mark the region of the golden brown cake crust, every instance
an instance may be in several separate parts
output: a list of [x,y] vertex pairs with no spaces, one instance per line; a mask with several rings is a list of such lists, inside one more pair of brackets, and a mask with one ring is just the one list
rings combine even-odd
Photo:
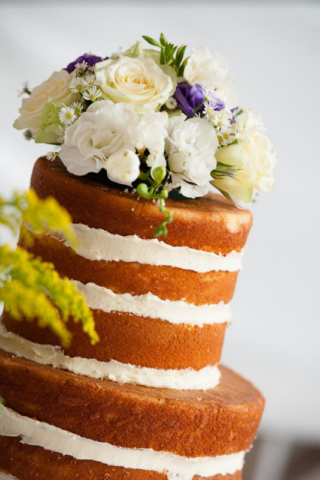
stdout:
[[196,305],[213,304],[221,302],[229,303],[233,295],[237,278],[238,272],[214,271],[202,273],[166,266],[155,266],[134,262],[112,261],[108,262],[104,261],[90,260],[76,254],[72,249],[67,247],[61,242],[49,236],[35,237],[35,244],[27,249],[36,256],[40,256],[45,261],[52,262],[61,276],[65,276],[86,283],[92,282],[100,286],[111,289],[115,293],[129,293],[133,295],[142,295],[150,292],[162,299],[176,301],[183,299],[188,303],[192,303]]
[[[137,196],[132,194],[79,177],[69,174],[60,160],[50,162],[44,156],[35,163],[30,184],[41,198],[53,196],[70,212],[74,223],[82,223],[95,228],[101,228],[111,233],[125,236],[136,234],[141,238],[152,239],[155,228],[163,221],[164,217],[153,203],[141,198],[137,203]],[[252,222],[251,212],[247,210],[240,210],[220,195],[209,194],[193,201],[188,200],[182,201],[167,200],[166,205],[173,215],[174,221],[170,226],[168,236],[160,237],[162,241],[174,246],[187,246],[197,249],[225,254],[233,250],[241,250],[245,244]]]
[[[167,475],[151,471],[127,469],[120,467],[111,467],[98,462],[86,460],[77,460],[67,455],[63,455],[48,451],[38,447],[21,444],[17,438],[0,437],[0,469],[14,476],[19,480],[34,480],[38,478],[41,480],[148,480],[167,480]],[[198,476],[194,476],[192,480],[241,480],[243,472],[239,471],[234,474],[228,475],[217,475],[205,478]]]
[[21,414],[53,425],[90,439],[130,448],[151,448],[157,451],[167,451],[188,457],[225,455],[249,449],[254,439],[264,406],[264,400],[260,392],[247,380],[225,367],[220,367],[222,375],[220,384],[214,389],[206,391],[185,391],[150,388],[127,384],[123,385],[108,381],[104,381],[73,374],[9,355],[0,351],[0,394],[5,400],[6,406]]
[[[81,325],[70,320],[67,326],[73,337],[70,348],[63,348],[66,355],[73,357],[93,358],[102,361],[116,360],[120,362],[145,367],[163,369],[179,369],[192,368],[196,370],[219,363],[224,339],[226,323],[194,327],[181,324],[176,325],[162,320],[137,316],[127,313],[106,313],[100,310],[93,310],[96,328],[100,340],[96,345],[91,345],[89,336],[84,333]],[[41,344],[58,345],[59,341],[55,334],[48,328],[39,328],[36,321],[31,323],[25,320],[17,322],[5,312],[2,317],[2,322],[8,330],[30,341]]]

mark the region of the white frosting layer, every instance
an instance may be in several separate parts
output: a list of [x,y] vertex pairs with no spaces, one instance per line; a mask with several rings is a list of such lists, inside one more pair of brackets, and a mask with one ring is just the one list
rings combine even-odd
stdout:
[[21,442],[30,445],[39,446],[58,453],[71,456],[79,460],[93,460],[111,466],[155,471],[167,474],[169,479],[190,480],[196,475],[205,477],[230,474],[242,469],[243,465],[245,452],[213,457],[199,457],[189,458],[162,451],[158,452],[150,449],[132,449],[119,447],[106,443],[99,442],[84,438],[48,424],[22,416],[7,408],[3,407],[0,414],[0,435],[12,437],[22,436]]
[[[91,260],[135,262],[158,266],[169,266],[202,273],[213,271],[239,271],[242,267],[242,261],[243,251],[239,252],[233,251],[225,256],[215,253],[198,250],[183,246],[178,246],[174,247],[156,239],[149,240],[142,239],[135,235],[131,236],[121,236],[117,234],[113,234],[101,229],[91,228],[83,224],[73,224],[74,231],[78,242],[78,247],[75,249],[77,254]],[[66,245],[70,246],[66,241]]]
[[124,383],[136,384],[156,388],[167,388],[181,390],[206,390],[216,387],[219,383],[221,374],[217,366],[208,366],[198,371],[192,369],[170,370],[159,369],[144,367],[139,367],[129,364],[124,364],[114,360],[106,362],[79,357],[72,357],[65,355],[59,347],[34,343],[6,330],[3,325],[0,325],[0,347],[5,351],[41,364],[50,365],[56,368],[65,369],[77,374]]
[[0,480],[17,480],[16,477],[14,477],[11,475],[7,473],[3,472],[0,471]]
[[133,296],[129,294],[115,294],[109,289],[97,285],[93,283],[83,284],[80,282],[75,282],[79,290],[84,293],[88,305],[93,309],[100,309],[106,312],[116,311],[121,312],[129,312],[139,316],[143,316],[165,320],[175,324],[183,324],[194,325],[202,327],[203,324],[208,324],[229,322],[231,319],[231,313],[228,305],[221,302],[218,304],[198,306],[181,301],[177,301],[163,300],[156,296],[150,293],[139,296]]

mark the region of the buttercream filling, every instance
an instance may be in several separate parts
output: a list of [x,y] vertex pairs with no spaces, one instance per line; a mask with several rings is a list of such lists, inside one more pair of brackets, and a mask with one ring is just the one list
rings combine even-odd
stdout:
[[0,480],[17,480],[17,478],[7,473],[3,472],[0,471]]
[[[156,239],[142,239],[135,235],[127,236],[121,236],[117,234],[112,234],[102,229],[91,228],[83,224],[73,224],[74,231],[78,244],[75,250],[77,254],[91,260],[117,261],[132,262],[157,266],[169,266],[187,270],[191,270],[200,273],[204,273],[212,271],[228,271],[233,272],[242,269],[242,262],[243,250],[240,252],[233,251],[225,255],[193,249],[185,246],[176,246],[174,247]],[[63,241],[68,246],[70,246],[69,242]]]
[[160,369],[145,367],[141,367],[130,364],[126,364],[113,360],[106,362],[80,357],[72,357],[65,355],[60,347],[49,345],[43,345],[29,341],[13,333],[6,330],[4,326],[0,324],[0,347],[5,351],[41,364],[50,365],[59,369],[64,369],[74,373],[100,379],[111,380],[120,383],[128,383],[157,388],[165,388],[181,390],[206,390],[216,387],[219,383],[221,374],[216,364],[213,366],[209,365],[199,370],[195,370],[190,368],[177,370],[173,369]]
[[243,468],[245,451],[226,455],[211,457],[186,457],[163,451],[155,451],[151,449],[134,449],[121,447],[88,439],[53,426],[18,414],[10,409],[3,406],[0,415],[0,435],[12,437],[21,437],[21,442],[28,445],[38,446],[51,451],[65,455],[69,455],[78,460],[90,460],[113,466],[134,469],[149,470],[167,474],[168,479],[191,480],[196,475],[204,477],[232,474]]
[[181,301],[177,301],[163,300],[156,296],[150,293],[138,296],[133,296],[127,293],[123,294],[116,294],[109,289],[97,285],[93,283],[84,284],[78,281],[74,281],[77,287],[85,296],[88,306],[94,309],[100,309],[105,312],[117,311],[118,312],[128,312],[137,315],[165,320],[174,324],[187,324],[201,327],[205,324],[209,324],[229,322],[232,316],[228,304],[221,303],[210,305],[202,305],[198,306]]

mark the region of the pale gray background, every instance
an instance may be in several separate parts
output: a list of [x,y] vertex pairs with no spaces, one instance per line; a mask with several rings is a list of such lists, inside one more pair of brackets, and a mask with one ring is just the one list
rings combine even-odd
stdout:
[[[162,2],[158,8],[154,3],[129,2],[91,2],[48,3],[48,7],[31,2],[1,6],[0,34],[1,44],[1,130],[1,167],[0,192],[8,196],[12,189],[27,189],[32,166],[36,158],[50,149],[46,146],[27,143],[11,126],[18,113],[20,102],[16,95],[23,81],[29,80],[32,88],[87,50],[104,56],[116,51],[120,45],[125,48],[145,34],[156,37],[162,30],[172,42],[186,43],[191,47],[206,45],[228,57],[243,105],[261,114],[278,154],[277,189],[269,194],[262,194],[252,209],[255,218],[244,261],[245,267],[241,274],[232,306],[234,317],[232,327],[228,329],[222,361],[254,382],[265,394],[268,401],[260,430],[280,443],[287,438],[299,438],[320,442],[320,319],[319,311],[320,281],[319,235],[320,179],[319,138],[320,84],[319,50],[320,42],[320,10],[317,3],[300,2],[263,5],[238,2],[227,4],[209,3]],[[267,479],[273,479],[269,463]]]

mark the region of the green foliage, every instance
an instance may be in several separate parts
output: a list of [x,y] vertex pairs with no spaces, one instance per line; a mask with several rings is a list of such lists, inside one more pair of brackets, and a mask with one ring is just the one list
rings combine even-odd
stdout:
[[[8,245],[0,246],[0,301],[4,302],[4,308],[16,320],[26,319],[30,321],[37,319],[39,326],[43,327],[48,326],[60,339],[63,346],[68,347],[71,341],[71,334],[67,329],[65,324],[71,316],[75,322],[82,322],[84,331],[90,336],[92,344],[98,342],[98,337],[95,331],[93,315],[87,305],[83,296],[67,278],[60,278],[53,265],[42,261],[20,247],[13,250]],[[51,198],[40,200],[32,189],[24,194],[15,194],[9,202],[0,197],[0,223],[8,227],[17,234],[22,221],[28,225],[28,228],[22,227],[20,237],[26,245],[32,244],[33,238],[29,228],[36,234],[41,234],[49,230],[56,232],[65,237],[71,244],[75,245],[75,239],[70,226],[71,219],[66,210],[59,206],[55,199]]]
[[183,60],[186,48],[186,45],[182,45],[179,47],[171,43],[169,43],[163,33],[161,32],[159,42],[148,36],[142,36],[144,39],[146,41],[153,46],[160,48],[160,64],[169,65],[175,69],[178,76],[182,76],[184,71],[185,63]]
[[170,212],[164,208],[164,200],[168,198],[168,193],[167,189],[163,188],[163,184],[168,174],[166,167],[158,167],[153,170],[151,175],[151,169],[146,172],[140,172],[139,179],[147,183],[140,183],[137,187],[137,193],[141,196],[146,199],[152,199],[153,201],[157,200],[159,203],[159,211],[166,216],[165,220],[158,226],[154,232],[154,237],[165,236],[168,232],[166,226],[167,224],[172,222],[173,218]]

